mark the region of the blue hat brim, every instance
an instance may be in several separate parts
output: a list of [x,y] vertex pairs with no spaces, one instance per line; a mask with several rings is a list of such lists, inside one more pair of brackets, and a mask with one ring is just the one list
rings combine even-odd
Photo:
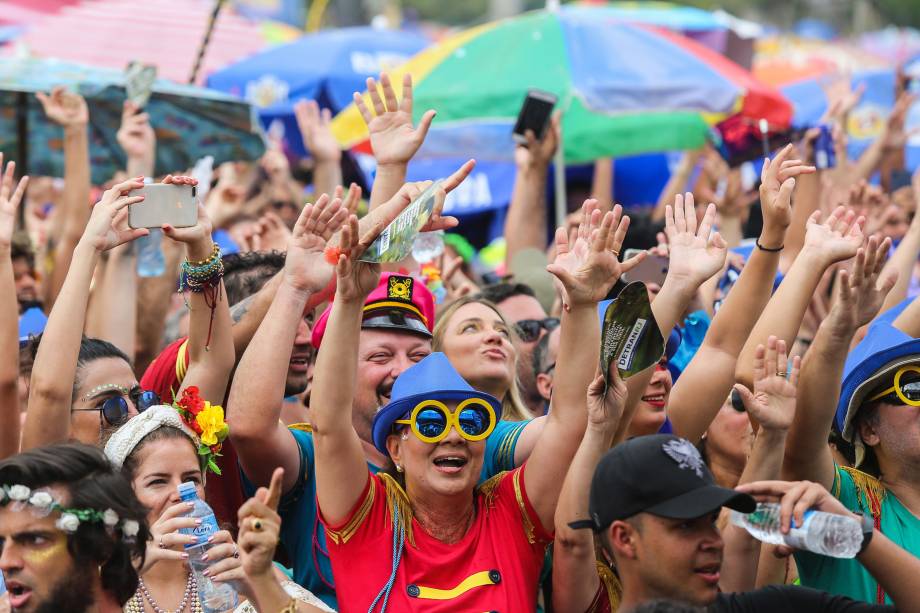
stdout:
[[389,457],[389,453],[386,447],[387,438],[391,433],[394,422],[408,415],[419,402],[430,399],[448,402],[453,401],[457,402],[472,398],[481,398],[490,404],[495,412],[497,420],[501,419],[502,409],[501,402],[492,395],[472,390],[439,390],[431,393],[421,393],[404,397],[391,402],[379,410],[374,418],[372,429],[372,436],[375,447],[382,453]]

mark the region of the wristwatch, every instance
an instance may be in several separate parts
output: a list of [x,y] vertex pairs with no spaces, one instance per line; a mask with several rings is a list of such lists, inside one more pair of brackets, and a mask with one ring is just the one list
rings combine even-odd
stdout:
[[875,528],[874,519],[871,515],[860,513],[856,513],[862,518],[861,522],[861,526],[863,538],[860,548],[856,555],[859,556],[866,550],[872,538]]

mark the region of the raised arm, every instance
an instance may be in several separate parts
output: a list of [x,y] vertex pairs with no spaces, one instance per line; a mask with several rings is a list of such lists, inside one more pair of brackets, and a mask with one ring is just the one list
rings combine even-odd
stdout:
[[412,75],[406,74],[403,80],[402,100],[398,102],[388,74],[382,74],[380,78],[381,94],[374,78],[367,79],[367,88],[373,112],[368,108],[362,95],[356,92],[353,100],[368,127],[371,145],[377,162],[377,167],[369,204],[369,211],[393,198],[404,182],[408,163],[422,144],[436,113],[430,109],[423,115],[417,127],[413,127]]
[[545,529],[551,532],[558,497],[565,474],[585,431],[586,417],[586,390],[600,358],[600,338],[597,303],[604,298],[622,273],[631,269],[643,259],[644,252],[622,263],[617,260],[629,223],[629,217],[621,217],[623,208],[616,206],[614,210],[605,214],[599,228],[594,230],[601,212],[594,210],[579,230],[579,235],[573,245],[567,245],[564,228],[557,230],[558,254],[556,260],[546,269],[561,282],[564,308],[556,373],[557,383],[553,393],[552,407],[545,419],[543,430],[535,444],[523,476],[528,496]]
[[890,271],[897,274],[897,282],[887,297],[880,311],[886,311],[902,301],[907,297],[908,288],[913,277],[914,267],[920,254],[920,215],[915,212],[914,216],[906,233],[885,266],[885,272]]
[[751,385],[752,379],[751,365],[754,350],[758,344],[764,344],[769,334],[774,334],[790,346],[797,335],[807,308],[826,269],[834,263],[852,258],[863,241],[861,228],[862,218],[854,219],[855,215],[838,206],[824,223],[818,223],[818,212],[809,219],[805,245],[764,310],[747,339],[739,357],[736,372],[736,380],[746,385]]
[[570,528],[569,523],[588,519],[589,493],[594,471],[601,457],[611,446],[625,403],[627,391],[626,384],[619,378],[617,366],[613,363],[610,373],[611,387],[607,390],[604,377],[598,374],[587,390],[588,417],[586,431],[565,477],[555,515],[555,535],[553,554],[553,609],[560,611],[587,611],[599,587],[600,582],[595,563],[594,537],[590,530]]
[[44,445],[67,440],[70,432],[70,411],[80,343],[84,327],[88,297],[94,268],[102,252],[149,233],[146,229],[128,229],[127,224],[128,205],[144,200],[142,196],[128,196],[130,190],[143,188],[143,183],[137,179],[131,179],[116,185],[105,193],[100,201],[95,205],[83,235],[78,243],[58,300],[53,307],[39,345],[32,371],[29,402],[23,436],[22,449],[26,450]]
[[[753,392],[740,384],[735,386],[748,412],[761,426],[756,435],[752,450],[740,479],[739,484],[779,478],[782,466],[786,436],[794,418],[796,402],[796,388],[801,362],[798,356],[794,357],[788,379],[784,376],[788,361],[785,343],[770,336],[766,347],[759,345],[755,351],[753,368],[754,376]],[[760,551],[760,543],[745,530],[729,523],[722,533],[725,544],[723,572],[719,587],[726,592],[737,592],[750,590],[755,587],[758,574]]]
[[811,480],[830,488],[834,477],[833,459],[827,445],[827,439],[836,411],[841,386],[843,369],[853,336],[860,327],[874,318],[895,281],[895,275],[888,273],[880,278],[891,239],[880,242],[871,236],[866,247],[858,250],[852,272],[839,271],[836,285],[836,299],[827,318],[821,323],[813,342],[805,356],[798,391],[798,411],[788,437],[783,476],[791,480]]
[[[235,356],[229,308],[222,279],[212,271],[207,287],[187,287],[186,303],[190,311],[188,347],[189,361],[187,372],[176,395],[189,386],[198,386],[202,397],[217,401],[225,396],[231,372],[235,364]],[[210,265],[217,269],[220,253],[216,250],[211,236],[212,226],[203,204],[199,202],[197,224],[188,228],[175,228],[166,224],[161,228],[168,238],[185,245],[186,265]],[[197,180],[190,177],[168,175],[163,183],[181,185],[197,185]]]
[[0,460],[19,453],[20,440],[19,371],[19,341],[18,326],[19,312],[11,256],[11,245],[17,211],[29,178],[23,176],[13,190],[15,162],[8,163],[3,169],[3,157],[0,153],[0,170],[4,170],[0,184]]
[[300,452],[292,434],[280,421],[286,378],[295,339],[305,314],[315,306],[312,299],[328,285],[334,269],[325,259],[324,250],[331,236],[343,223],[345,215],[339,200],[331,201],[323,194],[314,205],[308,204],[301,213],[289,242],[284,270],[270,307],[240,360],[233,378],[228,401],[228,409],[233,418],[231,437],[238,453],[242,469],[253,484],[269,484],[275,466],[285,468],[284,491],[289,491],[300,477]]
[[800,160],[788,159],[793,151],[791,144],[781,151],[772,161],[765,159],[760,190],[764,222],[759,239],[737,282],[714,317],[701,346],[673,388],[669,401],[669,415],[675,433],[695,443],[700,439],[718,412],[735,379],[735,368],[745,341],[770,298],[786,230],[790,222],[792,213],[790,203],[797,176],[814,172],[814,168],[803,164]]
[[515,255],[523,249],[531,248],[543,251],[546,247],[548,225],[546,199],[546,184],[548,169],[559,143],[560,117],[554,114],[542,140],[538,140],[532,131],[528,130],[526,134],[527,141],[526,145],[516,145],[514,153],[516,172],[511,198],[504,226],[504,235],[506,242],[506,266],[510,267]]
[[[311,400],[315,450],[317,501],[325,521],[334,524],[343,522],[361,497],[369,475],[361,440],[353,427],[352,416],[359,337],[364,303],[368,295],[379,282],[381,266],[358,260],[383,229],[384,225],[378,225],[359,237],[358,219],[352,214],[342,233],[339,245],[341,251],[336,268],[336,292],[323,341],[317,356]],[[395,196],[407,204],[421,193],[423,184],[406,184]],[[441,202],[446,195],[442,190],[439,195]]]
[[[821,171],[816,171],[812,173],[804,173],[796,178],[794,194],[794,204],[791,215],[791,221],[785,235],[784,247],[780,254],[780,270],[785,273],[793,263],[804,244],[807,227],[807,221],[814,212],[820,209],[821,199]],[[813,128],[807,131],[800,144],[793,154],[801,153],[801,158],[805,164],[813,165],[814,151],[814,143],[821,130],[817,128]]]
[[90,214],[90,172],[88,127],[89,113],[85,100],[79,94],[67,91],[64,87],[55,87],[49,96],[40,91],[36,95],[49,119],[64,129],[64,192],[61,204],[63,209],[60,230],[54,252],[54,261],[49,280],[45,287],[45,309],[50,309],[56,300],[68,271],[75,248],[82,235]]
[[304,146],[314,160],[313,179],[314,194],[332,194],[336,187],[342,184],[341,155],[341,150],[338,143],[330,130],[331,114],[329,109],[320,109],[315,100],[302,100],[295,103],[294,108],[295,117],[300,130]]
[[704,152],[705,148],[693,149],[682,154],[680,161],[662,191],[651,216],[652,221],[660,222],[665,219],[665,208],[674,201],[676,197],[680,196],[686,188],[692,173]]

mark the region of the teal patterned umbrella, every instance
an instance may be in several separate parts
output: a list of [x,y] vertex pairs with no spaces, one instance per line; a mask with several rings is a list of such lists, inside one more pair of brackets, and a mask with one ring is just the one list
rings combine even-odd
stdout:
[[[27,160],[25,171],[33,175],[63,176],[63,130],[46,117],[35,95],[37,91],[47,92],[59,85],[80,93],[87,101],[90,114],[90,152],[93,183],[101,184],[125,167],[126,159],[116,140],[125,96],[123,72],[115,70],[61,62],[55,60],[0,58],[0,149],[8,159]],[[234,97],[208,89],[157,79],[147,108],[157,137],[156,174],[188,170],[201,157],[212,154],[216,165],[229,160],[257,160],[264,151],[263,137],[250,105]]]

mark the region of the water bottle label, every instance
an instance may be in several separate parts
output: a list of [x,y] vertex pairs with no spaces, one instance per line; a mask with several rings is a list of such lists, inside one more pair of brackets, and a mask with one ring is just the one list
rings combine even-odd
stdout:
[[210,536],[220,530],[215,517],[212,515],[200,518],[203,522],[194,528],[182,532],[197,537],[197,542],[186,544],[184,548],[188,549],[205,543]]
[[806,549],[806,537],[811,519],[815,515],[815,510],[807,510],[803,516],[803,521],[801,525],[796,525],[795,519],[793,518],[789,533],[784,538],[786,544],[797,549]]

